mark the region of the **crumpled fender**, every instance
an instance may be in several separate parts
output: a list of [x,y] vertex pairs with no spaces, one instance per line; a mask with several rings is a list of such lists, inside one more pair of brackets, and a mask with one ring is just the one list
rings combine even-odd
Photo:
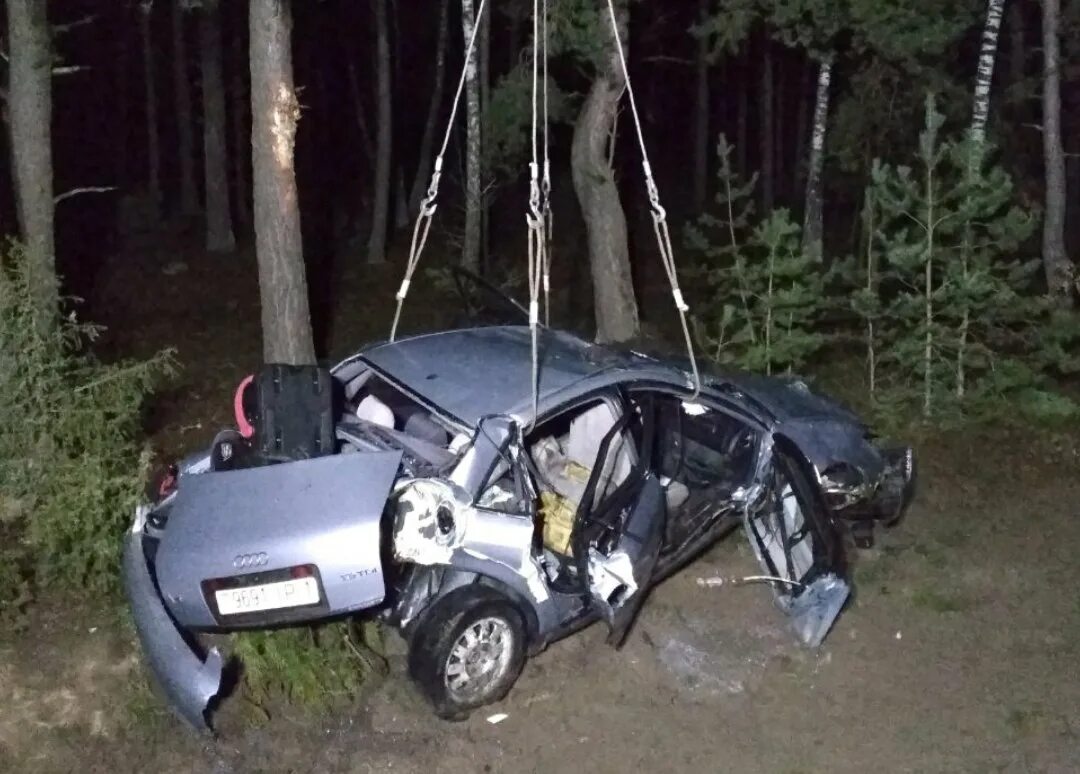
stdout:
[[124,586],[147,666],[177,715],[198,731],[210,731],[207,713],[210,703],[218,694],[221,684],[224,660],[218,648],[212,648],[204,660],[200,659],[169,615],[160,597],[143,553],[141,524],[137,523],[125,536],[123,559]]

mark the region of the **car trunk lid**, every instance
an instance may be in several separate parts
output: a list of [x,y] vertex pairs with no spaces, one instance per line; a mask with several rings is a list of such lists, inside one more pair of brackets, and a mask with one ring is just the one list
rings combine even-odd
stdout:
[[[179,624],[194,628],[260,626],[309,620],[379,605],[385,594],[380,525],[387,499],[398,473],[402,454],[396,451],[342,454],[241,470],[202,473],[183,477],[156,555],[156,575],[162,598]],[[226,600],[223,595],[234,589],[246,590],[243,599]]]

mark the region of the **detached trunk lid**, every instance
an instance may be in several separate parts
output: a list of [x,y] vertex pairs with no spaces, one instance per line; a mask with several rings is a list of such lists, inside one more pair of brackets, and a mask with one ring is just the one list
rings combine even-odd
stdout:
[[[380,527],[385,505],[399,470],[402,454],[396,451],[350,453],[240,470],[202,473],[183,477],[155,556],[156,576],[163,600],[179,624],[195,629],[263,626],[316,619],[379,605],[385,596]],[[218,591],[243,590],[245,604],[255,602],[250,610],[224,603]]]

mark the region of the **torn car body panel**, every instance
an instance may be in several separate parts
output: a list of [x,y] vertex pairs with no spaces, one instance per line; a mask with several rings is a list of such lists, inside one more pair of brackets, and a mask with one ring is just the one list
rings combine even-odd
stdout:
[[794,381],[713,374],[691,400],[686,371],[672,362],[601,348],[559,331],[542,331],[539,390],[533,415],[529,328],[506,326],[436,333],[373,346],[343,361],[332,372],[345,398],[335,417],[337,446],[331,455],[221,471],[220,437],[210,452],[188,458],[178,472],[176,489],[152,507],[145,528],[131,534],[125,560],[128,593],[149,663],[182,717],[197,726],[220,681],[221,655],[213,652],[204,660],[192,646],[195,633],[309,622],[366,611],[402,628],[411,642],[442,603],[472,586],[485,588],[483,599],[502,598],[521,615],[529,653],[597,619],[607,623],[612,645],[623,642],[652,585],[740,523],[801,643],[817,647],[832,627],[851,590],[839,532],[848,517],[886,521],[910,500],[913,465],[910,450],[882,451],[851,412]]
[[204,660],[199,657],[171,618],[162,601],[144,555],[143,533],[138,523],[125,537],[123,557],[123,571],[125,592],[129,602],[136,630],[149,670],[179,717],[198,730],[209,729],[207,714],[211,702],[219,694],[223,669],[223,656],[216,648],[209,651]]

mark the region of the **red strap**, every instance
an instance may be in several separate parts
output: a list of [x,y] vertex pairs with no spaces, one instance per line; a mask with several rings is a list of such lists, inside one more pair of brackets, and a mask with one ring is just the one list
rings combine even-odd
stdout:
[[243,405],[243,397],[245,390],[254,380],[254,375],[249,375],[240,382],[234,396],[234,413],[238,429],[242,437],[246,439],[251,437],[255,434],[255,429],[250,423],[245,415]]
[[159,489],[158,493],[160,497],[164,497],[170,493],[176,486],[176,476],[170,469],[164,476],[159,485]]

